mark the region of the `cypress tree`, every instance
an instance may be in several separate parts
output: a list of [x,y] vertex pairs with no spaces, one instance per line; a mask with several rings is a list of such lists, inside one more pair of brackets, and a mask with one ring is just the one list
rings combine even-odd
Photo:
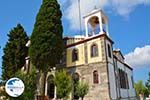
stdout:
[[62,35],[63,31],[62,24],[61,20],[62,14],[60,10],[60,6],[57,1],[58,0],[43,0],[42,4],[36,18],[36,20],[33,31],[31,37],[30,55],[31,61],[41,73],[40,84],[40,91],[41,95],[44,95],[45,87],[45,82],[46,74],[49,68],[54,67],[58,64],[62,56],[63,48],[63,44]]
[[17,26],[15,27],[9,32],[8,37],[8,42],[6,44],[5,48],[2,50],[4,50],[4,54],[2,58],[2,76],[3,80],[6,80],[14,76],[16,71],[17,71],[23,67],[25,63],[25,57],[27,56],[28,52],[28,50],[26,46],[25,46],[28,40],[28,37],[25,31],[24,32],[24,28],[20,25],[22,24],[17,24]]

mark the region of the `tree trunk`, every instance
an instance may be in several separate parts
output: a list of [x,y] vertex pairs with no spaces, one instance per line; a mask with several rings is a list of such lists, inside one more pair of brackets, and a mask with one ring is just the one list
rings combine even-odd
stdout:
[[83,98],[85,97],[81,97],[81,100],[85,99]]
[[39,81],[40,85],[39,83],[40,87],[39,85],[40,89],[39,88],[40,95],[45,96],[45,89],[46,77],[47,73],[43,71],[40,71],[40,83]]

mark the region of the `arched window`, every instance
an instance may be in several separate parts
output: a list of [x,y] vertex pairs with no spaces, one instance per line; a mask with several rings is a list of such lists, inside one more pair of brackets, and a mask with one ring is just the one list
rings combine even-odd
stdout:
[[111,59],[112,56],[111,55],[111,48],[109,44],[108,44],[107,48],[108,46],[108,55]]
[[72,54],[72,62],[79,60],[78,59],[78,49],[73,49]]
[[98,71],[95,70],[93,73],[93,82],[94,84],[98,84],[99,82],[99,78]]
[[49,96],[49,100],[50,99],[54,98],[55,90],[54,77],[53,75],[50,75],[47,80],[47,85],[48,83],[47,90],[47,95]]
[[79,74],[78,73],[74,73],[72,77],[73,77],[73,97],[74,99],[72,100],[78,100],[80,98],[75,94],[76,92],[76,87],[78,83],[79,79]]
[[126,72],[121,69],[119,69],[119,75],[120,83],[120,87],[124,89],[129,89],[129,85],[128,76]]
[[73,80],[76,84],[79,80],[79,74],[78,73],[74,73],[72,77],[73,77]]
[[94,43],[91,47],[91,57],[95,57],[98,56],[98,46],[95,44]]

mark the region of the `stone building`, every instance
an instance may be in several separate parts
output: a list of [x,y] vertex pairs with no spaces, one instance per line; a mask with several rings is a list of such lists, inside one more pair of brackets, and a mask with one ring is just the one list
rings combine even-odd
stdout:
[[[89,84],[89,91],[87,95],[85,96],[84,100],[136,100],[136,95],[134,87],[133,76],[133,69],[128,65],[124,62],[124,57],[119,49],[114,51],[113,46],[114,42],[113,41],[109,35],[108,28],[108,20],[106,16],[103,12],[102,10],[94,9],[93,11],[88,14],[84,17],[85,29],[85,36],[65,37],[64,39],[66,46],[66,50],[64,60],[62,61],[63,65],[63,67],[65,66],[68,71],[73,77],[74,78],[75,77],[77,81],[81,81],[85,82]],[[49,81],[53,80],[55,72],[53,68],[49,73],[47,77],[46,89],[45,94],[49,96],[52,100],[55,100],[56,96],[56,90],[54,85],[54,83]],[[73,93],[72,93],[69,100],[77,100],[78,98],[77,96],[73,95]],[[29,63],[29,61],[26,62]]]
[[[95,9],[84,17],[85,27],[85,36],[81,36],[69,37],[64,38],[66,45],[66,66],[67,68],[73,76],[75,75],[78,77],[79,81],[83,81],[89,84],[89,93],[85,96],[85,100],[135,100],[136,98],[135,90],[134,88],[132,68],[124,62],[124,58],[120,50],[113,50],[113,43],[114,43],[109,35],[108,28],[108,20],[106,16],[103,12],[102,10]],[[74,97],[76,96],[71,96]]]

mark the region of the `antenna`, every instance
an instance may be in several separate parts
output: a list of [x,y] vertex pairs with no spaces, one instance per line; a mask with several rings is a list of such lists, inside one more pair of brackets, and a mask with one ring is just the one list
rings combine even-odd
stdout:
[[82,35],[82,31],[81,20],[81,11],[80,4],[80,0],[78,0],[78,4],[79,12],[79,17],[80,29],[80,35]]

